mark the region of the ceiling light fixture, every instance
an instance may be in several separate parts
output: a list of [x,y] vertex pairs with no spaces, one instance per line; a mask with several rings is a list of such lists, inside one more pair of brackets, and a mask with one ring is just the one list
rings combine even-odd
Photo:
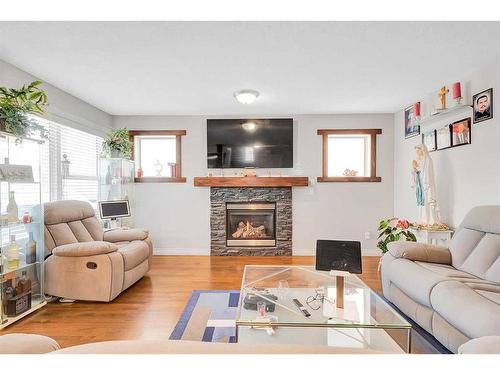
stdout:
[[259,92],[255,90],[247,89],[243,89],[245,90],[240,90],[234,93],[234,96],[237,101],[242,104],[250,104],[254,102],[257,98],[259,96]]

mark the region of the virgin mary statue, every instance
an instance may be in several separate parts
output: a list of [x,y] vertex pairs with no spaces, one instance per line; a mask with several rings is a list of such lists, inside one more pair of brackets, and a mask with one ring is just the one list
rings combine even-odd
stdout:
[[439,211],[437,202],[433,163],[425,144],[420,144],[415,147],[416,157],[412,162],[412,186],[415,190],[417,207],[419,208],[419,224],[430,226],[436,224],[440,223]]

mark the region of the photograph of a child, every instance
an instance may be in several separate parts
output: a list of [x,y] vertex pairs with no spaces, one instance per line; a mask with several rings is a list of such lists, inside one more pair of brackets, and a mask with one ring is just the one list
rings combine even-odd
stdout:
[[467,118],[456,122],[452,124],[452,146],[456,146],[470,143],[470,130],[471,119]]
[[473,96],[473,102],[474,118],[473,122],[476,123],[488,120],[493,118],[493,90],[494,89],[490,88],[479,93]]
[[418,121],[414,111],[414,105],[407,107],[404,112],[405,118],[405,138],[409,138],[417,135],[420,134],[420,130],[419,121]]

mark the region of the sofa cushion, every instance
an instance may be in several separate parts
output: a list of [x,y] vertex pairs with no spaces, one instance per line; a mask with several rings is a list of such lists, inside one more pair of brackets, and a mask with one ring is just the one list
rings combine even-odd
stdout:
[[430,298],[430,293],[434,286],[440,282],[449,279],[448,277],[435,272],[427,268],[416,262],[405,259],[394,259],[390,264],[389,268],[385,271],[390,273],[390,280],[408,296],[424,306],[431,307]]
[[118,244],[118,251],[122,254],[124,261],[125,267],[125,271],[131,270],[133,268],[141,264],[144,260],[148,259],[149,255],[149,248],[146,242],[142,241],[133,241],[128,243],[122,243]]
[[[496,301],[500,292],[500,286],[492,284],[486,284],[476,283],[472,280],[468,283],[451,280],[438,283],[432,290],[430,299],[433,309],[448,322],[470,338],[475,338],[488,335],[500,335],[500,306]],[[492,297],[487,296],[492,293]]]
[[464,261],[460,268],[461,269],[478,277],[499,283],[500,283],[500,259],[500,234],[485,233],[474,249]]
[[15,333],[13,334],[8,334],[0,336],[0,354],[45,354],[60,349],[59,345],[56,341],[49,337],[40,335],[32,334]]
[[454,267],[459,269],[467,258],[472,252],[480,241],[483,236],[484,236],[484,232],[480,232],[472,229],[463,228],[458,230],[454,235],[451,241],[449,248],[452,255],[452,264]]

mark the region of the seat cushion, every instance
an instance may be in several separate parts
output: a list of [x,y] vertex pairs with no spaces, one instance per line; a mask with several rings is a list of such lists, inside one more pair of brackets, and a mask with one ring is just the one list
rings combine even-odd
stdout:
[[500,335],[500,304],[498,304],[500,289],[500,285],[477,283],[472,280],[469,282],[462,282],[451,280],[441,282],[435,286],[432,290],[430,299],[433,309],[439,314],[448,322],[470,338],[475,338],[488,335]]
[[116,244],[118,247],[118,252],[122,254],[124,260],[125,272],[132,269],[140,264],[149,257],[149,248],[146,242],[142,241],[132,241],[127,243],[123,242]]

